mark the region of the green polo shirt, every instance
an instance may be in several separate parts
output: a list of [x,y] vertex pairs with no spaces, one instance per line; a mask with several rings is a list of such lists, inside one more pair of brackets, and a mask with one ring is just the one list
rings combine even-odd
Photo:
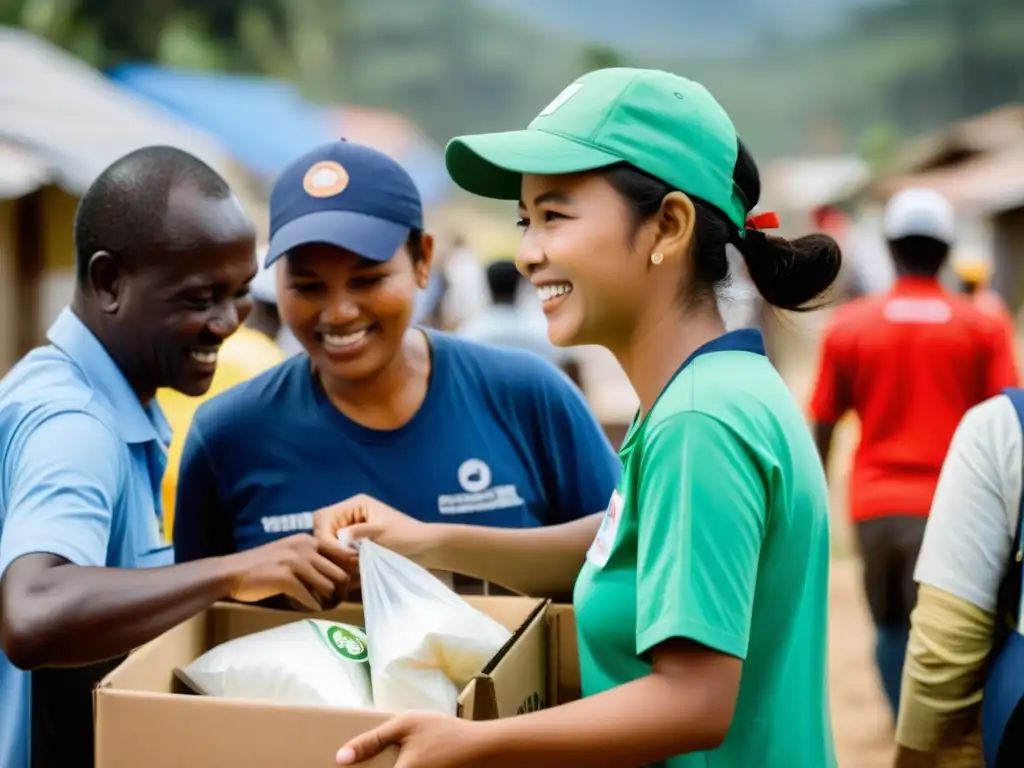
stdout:
[[583,694],[592,695],[650,674],[650,651],[671,638],[685,638],[743,660],[742,680],[732,726],[723,744],[712,752],[677,756],[664,763],[669,768],[824,768],[836,765],[828,699],[826,646],[829,556],[828,495],[822,466],[804,419],[789,390],[765,356],[759,333],[750,330],[731,332],[699,349],[682,367],[645,418],[633,426],[620,451],[623,474],[576,585],[575,597]]

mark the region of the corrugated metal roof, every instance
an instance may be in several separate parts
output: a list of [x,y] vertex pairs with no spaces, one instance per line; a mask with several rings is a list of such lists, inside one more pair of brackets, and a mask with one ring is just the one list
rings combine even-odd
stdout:
[[829,202],[839,205],[854,205],[885,200],[895,191],[908,186],[932,187],[946,194],[956,205],[983,213],[991,213],[1014,208],[1024,203],[1024,169],[1021,158],[1024,148],[1024,105],[1008,104],[972,118],[956,122],[931,135],[906,143],[894,168],[839,193]]
[[946,163],[950,159],[958,161],[965,156],[1004,150],[1024,140],[1024,105],[1009,104],[967,119],[955,122],[938,132],[909,143],[899,164],[899,170],[904,173],[920,172]]
[[884,198],[904,188],[911,186],[921,186],[934,189],[949,198],[952,203],[959,208],[985,214],[995,213],[1024,206],[1024,140],[1017,145],[1002,151],[982,154],[960,163],[914,174],[901,175],[879,183],[876,188],[877,195]]
[[36,36],[19,29],[0,27],[0,137],[46,160],[48,182],[57,184],[73,194],[81,194],[102,170],[119,157],[143,146],[160,144],[176,146],[202,159],[223,174],[236,188],[245,182],[244,176],[216,140],[181,121],[172,118],[141,99],[133,97],[117,87],[96,70]]

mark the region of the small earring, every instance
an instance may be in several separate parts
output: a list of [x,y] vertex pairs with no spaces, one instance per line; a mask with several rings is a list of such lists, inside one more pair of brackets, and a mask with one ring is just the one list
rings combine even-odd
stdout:
[[655,265],[661,264],[663,260],[663,254],[659,252],[651,253],[650,259],[651,263]]

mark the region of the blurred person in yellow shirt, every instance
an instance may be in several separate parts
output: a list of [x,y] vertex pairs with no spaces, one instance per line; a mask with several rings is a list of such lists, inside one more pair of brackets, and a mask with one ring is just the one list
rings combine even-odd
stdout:
[[[216,371],[211,386],[203,396],[191,397],[170,389],[162,389],[157,392],[157,400],[172,430],[172,440],[168,449],[167,466],[162,482],[161,493],[163,509],[163,525],[166,539],[170,541],[172,536],[179,466],[185,438],[195,412],[202,403],[240,383],[249,379],[283,361],[286,355],[279,345],[266,334],[254,328],[243,325],[224,341],[219,351]],[[268,303],[276,303],[273,297],[273,275],[262,270],[250,287],[254,299]],[[264,297],[267,289],[272,291]]]
[[999,294],[991,288],[992,266],[990,262],[977,256],[968,254],[954,260],[953,269],[959,283],[958,288],[959,292],[970,298],[976,307],[987,314],[998,319],[1005,329],[1015,356],[1019,361],[1019,354],[1016,339],[1016,329],[1013,315]]
[[970,297],[978,308],[991,315],[1002,318],[1012,325],[1012,318],[1006,305],[998,293],[991,288],[992,265],[988,261],[972,256],[954,260],[953,268],[959,283],[959,291],[963,294]]

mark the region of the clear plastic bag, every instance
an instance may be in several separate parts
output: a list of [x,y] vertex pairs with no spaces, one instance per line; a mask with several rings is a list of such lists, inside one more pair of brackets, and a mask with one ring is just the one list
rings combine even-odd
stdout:
[[345,624],[317,619],[305,619],[228,641],[211,649],[187,666],[176,670],[177,675],[192,690],[205,695],[262,700],[283,704],[348,708],[373,708],[367,638],[362,629]]
[[455,715],[460,691],[507,643],[512,634],[506,627],[474,608],[429,572],[406,558],[368,540],[358,542],[362,596],[366,628],[369,639],[370,666],[375,707],[392,711],[429,710]]

